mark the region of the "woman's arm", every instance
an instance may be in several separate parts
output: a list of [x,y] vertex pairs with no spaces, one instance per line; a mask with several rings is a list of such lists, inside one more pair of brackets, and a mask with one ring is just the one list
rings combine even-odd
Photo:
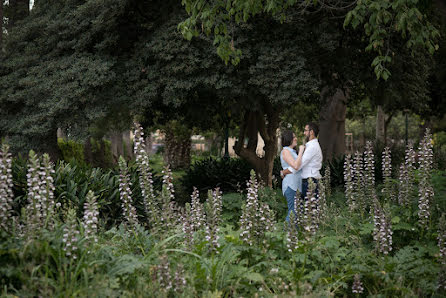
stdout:
[[299,156],[301,156],[303,152],[303,149],[300,148],[304,146],[300,146],[299,149],[299,154],[297,159],[294,159],[290,151],[285,149],[282,151],[282,155],[285,162],[289,164],[293,169],[298,170],[298,166],[297,161],[299,160]]

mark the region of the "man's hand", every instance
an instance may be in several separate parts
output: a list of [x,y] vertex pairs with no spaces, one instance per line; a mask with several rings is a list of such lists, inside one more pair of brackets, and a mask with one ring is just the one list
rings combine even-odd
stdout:
[[288,169],[286,169],[281,171],[280,172],[281,177],[283,180],[286,175],[291,173],[292,172]]

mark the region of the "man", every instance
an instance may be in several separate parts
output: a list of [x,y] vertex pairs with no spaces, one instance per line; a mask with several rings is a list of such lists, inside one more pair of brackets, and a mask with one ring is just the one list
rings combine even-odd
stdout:
[[[290,173],[293,173],[297,170],[302,170],[302,192],[301,197],[305,198],[308,187],[308,179],[312,179],[317,185],[318,181],[321,177],[320,170],[322,166],[322,162],[323,158],[321,149],[317,138],[319,131],[318,125],[310,121],[305,127],[304,133],[306,142],[305,146],[301,145],[300,148],[305,147],[305,151],[300,150],[297,159],[292,163],[290,167],[280,173],[284,176]],[[316,190],[317,193],[317,187]]]

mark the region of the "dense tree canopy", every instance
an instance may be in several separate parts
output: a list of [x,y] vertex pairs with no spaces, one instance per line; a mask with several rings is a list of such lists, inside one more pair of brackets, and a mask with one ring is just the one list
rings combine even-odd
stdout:
[[[441,69],[442,59],[433,59],[424,49],[436,48],[437,31],[426,19],[425,14],[432,14],[432,8],[416,1],[402,1],[390,6],[381,1],[334,2],[328,1],[309,2],[241,1],[183,1],[186,11],[178,1],[94,0],[38,0],[27,18],[15,23],[4,37],[4,51],[0,55],[0,136],[7,136],[16,151],[25,151],[32,148],[57,154],[55,129],[64,127],[72,136],[85,137],[94,132],[129,128],[135,115],[146,125],[169,123],[173,118],[191,128],[221,127],[229,123],[239,127],[238,141],[235,147],[237,154],[251,162],[266,182],[271,182],[272,161],[277,151],[277,130],[284,115],[305,103],[305,111],[318,110],[322,129],[321,142],[325,152],[342,153],[346,104],[368,97],[374,104],[384,106],[387,111],[408,107],[418,113],[433,102],[440,102],[444,96],[441,90],[433,92],[430,86],[441,85],[443,73]],[[260,157],[255,154],[258,134],[265,140],[265,156]],[[226,64],[222,57],[236,61],[238,65]],[[376,76],[388,79],[385,83],[376,80]]]

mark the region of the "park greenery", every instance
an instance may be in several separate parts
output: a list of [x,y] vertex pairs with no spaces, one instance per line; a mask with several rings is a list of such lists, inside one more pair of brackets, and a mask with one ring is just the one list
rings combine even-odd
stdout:
[[[446,292],[446,4],[440,0],[242,0],[234,1],[212,0],[0,0],[0,297],[78,296],[117,297],[349,296],[444,296]],[[319,141],[324,157],[317,197],[312,183],[303,201],[297,195],[295,212],[288,223],[284,221],[288,207],[281,191],[280,132],[290,128],[303,143],[303,127],[312,120],[320,126]],[[229,136],[234,138],[233,148],[229,148]],[[198,143],[206,147],[204,151],[195,149]],[[228,157],[228,148],[237,156]]]
[[[387,147],[382,153],[381,168],[375,168],[376,157],[369,142],[364,152],[346,156],[343,167],[344,187],[335,187],[328,167],[319,186],[319,199],[315,200],[314,188],[310,188],[304,201],[296,200],[297,212],[291,219],[291,224],[285,224],[286,204],[281,194],[258,181],[253,171],[240,192],[224,193],[217,187],[203,194],[196,187],[191,193],[190,201],[184,205],[178,204],[171,170],[165,166],[160,182],[150,170],[150,159],[145,150],[141,127],[137,126],[135,133],[136,164],[130,165],[121,157],[118,171],[85,168],[63,162],[54,165],[47,154],[40,156],[31,151],[27,160],[13,159],[5,143],[0,153],[1,235],[0,275],[2,296],[154,296],[167,297],[174,296],[197,297],[300,295],[320,296],[345,295],[422,296],[443,295],[446,288],[446,229],[445,172],[434,169],[431,136],[428,131],[418,148],[418,162],[413,147],[408,146],[398,172],[392,165],[392,151]],[[375,176],[375,170],[381,173],[381,182]]]

